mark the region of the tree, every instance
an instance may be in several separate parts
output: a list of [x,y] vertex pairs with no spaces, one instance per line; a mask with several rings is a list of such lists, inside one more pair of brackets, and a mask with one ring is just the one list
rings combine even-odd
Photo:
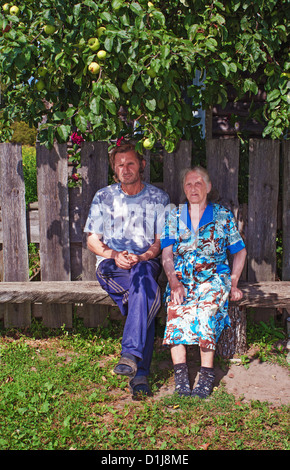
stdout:
[[[2,141],[7,138],[6,130],[15,119],[39,126],[39,141],[50,147],[55,139],[65,143],[75,128],[88,140],[110,140],[132,132],[131,121],[140,123],[142,140],[160,141],[167,151],[172,151],[180,139],[190,139],[196,131],[196,119],[192,116],[192,111],[219,103],[226,105],[228,83],[234,87],[238,98],[247,93],[254,97],[260,85],[267,91],[267,100],[259,118],[267,121],[264,136],[283,138],[289,126],[290,68],[287,43],[288,37],[289,11],[286,0],[247,0],[170,0],[137,1],[113,0],[72,0],[64,2],[60,0],[29,0],[18,5],[19,12],[13,14],[6,8],[2,9],[2,35],[0,39],[1,64],[0,69],[6,95],[5,108],[1,117]],[[203,83],[199,86],[192,84],[196,69],[202,73]],[[120,119],[120,109],[125,109],[126,119]]]

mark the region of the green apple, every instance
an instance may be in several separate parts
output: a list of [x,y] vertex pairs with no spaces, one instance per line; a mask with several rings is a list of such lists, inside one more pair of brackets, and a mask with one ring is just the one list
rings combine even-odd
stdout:
[[154,145],[154,140],[151,138],[146,138],[143,142],[143,147],[148,150],[152,149]]
[[100,69],[100,65],[98,63],[94,62],[93,62],[89,65],[88,69],[92,74],[96,74],[98,73]]
[[163,110],[165,107],[165,103],[163,99],[161,99],[157,101],[158,108],[161,110]]
[[150,67],[148,67],[146,73],[152,78],[156,77],[156,72]]
[[17,6],[13,5],[10,9],[9,11],[11,15],[18,16],[20,12],[19,8]]
[[44,77],[47,73],[48,71],[46,67],[40,66],[38,69],[38,74],[40,77]]
[[56,27],[52,25],[49,24],[44,26],[44,31],[47,35],[51,35],[54,34],[55,30],[56,32]]
[[8,13],[10,9],[10,7],[9,3],[5,3],[2,8],[3,8],[4,13]]
[[45,86],[45,82],[42,80],[38,80],[36,83],[36,88],[39,92],[40,91],[44,90]]
[[100,60],[104,60],[106,58],[107,54],[108,53],[104,50],[100,50],[99,52],[98,50],[97,56]]
[[129,93],[130,91],[126,82],[124,82],[121,87],[123,92],[125,93]]
[[99,27],[97,30],[97,34],[99,38],[102,34],[103,34],[106,29],[104,26]]
[[100,43],[98,39],[99,38],[90,38],[88,41],[88,45],[91,50],[94,51],[98,50],[100,47]]

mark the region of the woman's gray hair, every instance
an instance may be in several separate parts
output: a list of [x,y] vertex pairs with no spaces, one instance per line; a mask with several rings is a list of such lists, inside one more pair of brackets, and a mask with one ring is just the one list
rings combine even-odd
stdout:
[[204,180],[207,185],[211,183],[211,180],[208,171],[204,168],[199,165],[196,165],[196,166],[183,169],[181,172],[181,179],[182,187],[183,187],[185,179],[188,174],[192,172],[196,172],[200,174]]

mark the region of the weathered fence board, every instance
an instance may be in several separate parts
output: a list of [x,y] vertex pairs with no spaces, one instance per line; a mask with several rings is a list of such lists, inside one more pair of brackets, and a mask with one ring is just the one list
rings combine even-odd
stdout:
[[217,191],[219,195],[219,199],[221,203],[227,205],[237,218],[239,208],[238,193],[239,158],[240,147],[240,143],[238,139],[207,139],[206,144],[207,168],[210,175],[213,186]]
[[[211,179],[213,188],[217,191],[218,202],[229,208],[234,214],[238,219],[239,200],[238,202],[238,185],[239,163],[239,139],[220,140],[214,139],[207,139],[206,144],[207,169]],[[221,356],[225,358],[231,357],[235,354],[243,354],[246,350],[246,309],[236,304],[229,307],[228,313],[231,320],[231,327],[223,331],[220,340],[217,345],[217,353]]]
[[[69,281],[71,277],[69,225],[68,192],[67,148],[66,144],[55,144],[53,149],[49,150],[37,143],[36,149],[39,216],[40,249],[41,277],[42,281]],[[71,303],[64,305],[51,305],[43,303],[42,307],[43,311],[43,322],[46,326],[53,327],[59,327],[64,324],[68,327],[72,327],[72,307]]]
[[[277,226],[277,216],[279,185],[279,157],[280,145],[278,141],[264,140],[257,140],[251,139],[249,147],[249,168],[248,223],[248,259],[248,281],[271,281],[276,279],[276,248]],[[256,320],[262,320],[265,316],[265,310],[256,309],[255,314]],[[270,316],[275,314],[275,310],[269,310],[266,315]]]
[[[87,235],[83,231],[91,203],[96,191],[108,184],[108,145],[104,142],[84,142],[82,145],[81,155],[82,171],[82,200],[81,219],[82,241],[82,281],[96,280],[96,256],[87,249]],[[86,305],[83,313],[84,325],[88,327],[103,323],[109,311],[101,305]]]
[[192,142],[188,141],[181,141],[175,153],[169,154],[166,152],[164,152],[163,157],[163,188],[168,194],[170,198],[171,203],[175,204],[179,204],[184,200],[184,196],[181,179],[181,174],[182,170],[186,168],[191,167],[192,161]]
[[279,142],[268,140],[251,140],[249,148],[249,175],[248,220],[248,253],[249,258],[248,271],[248,281],[268,281],[275,280],[276,272],[276,248],[278,193],[279,189],[279,153],[280,147]]
[[[17,144],[10,144],[2,143],[0,147],[1,185],[1,200],[2,214],[3,236],[3,280],[8,282],[11,281],[28,281],[29,276],[28,261],[28,249],[26,225],[25,189],[22,162],[22,155],[21,146]],[[19,327],[30,324],[30,304],[26,303],[22,305],[6,305],[4,313],[4,323],[6,327],[13,326]]]
[[290,141],[284,141],[282,146],[283,168],[282,180],[283,196],[283,212],[282,219],[283,241],[283,256],[282,279],[286,281],[290,279]]

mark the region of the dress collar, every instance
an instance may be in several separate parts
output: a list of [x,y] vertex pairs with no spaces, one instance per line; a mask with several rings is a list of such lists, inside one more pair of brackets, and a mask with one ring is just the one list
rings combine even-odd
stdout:
[[[199,223],[198,230],[202,227],[213,221],[213,203],[209,202],[206,207]],[[189,211],[189,204],[188,203],[184,204],[181,210],[180,219],[187,228],[193,233],[195,232],[192,226]]]

